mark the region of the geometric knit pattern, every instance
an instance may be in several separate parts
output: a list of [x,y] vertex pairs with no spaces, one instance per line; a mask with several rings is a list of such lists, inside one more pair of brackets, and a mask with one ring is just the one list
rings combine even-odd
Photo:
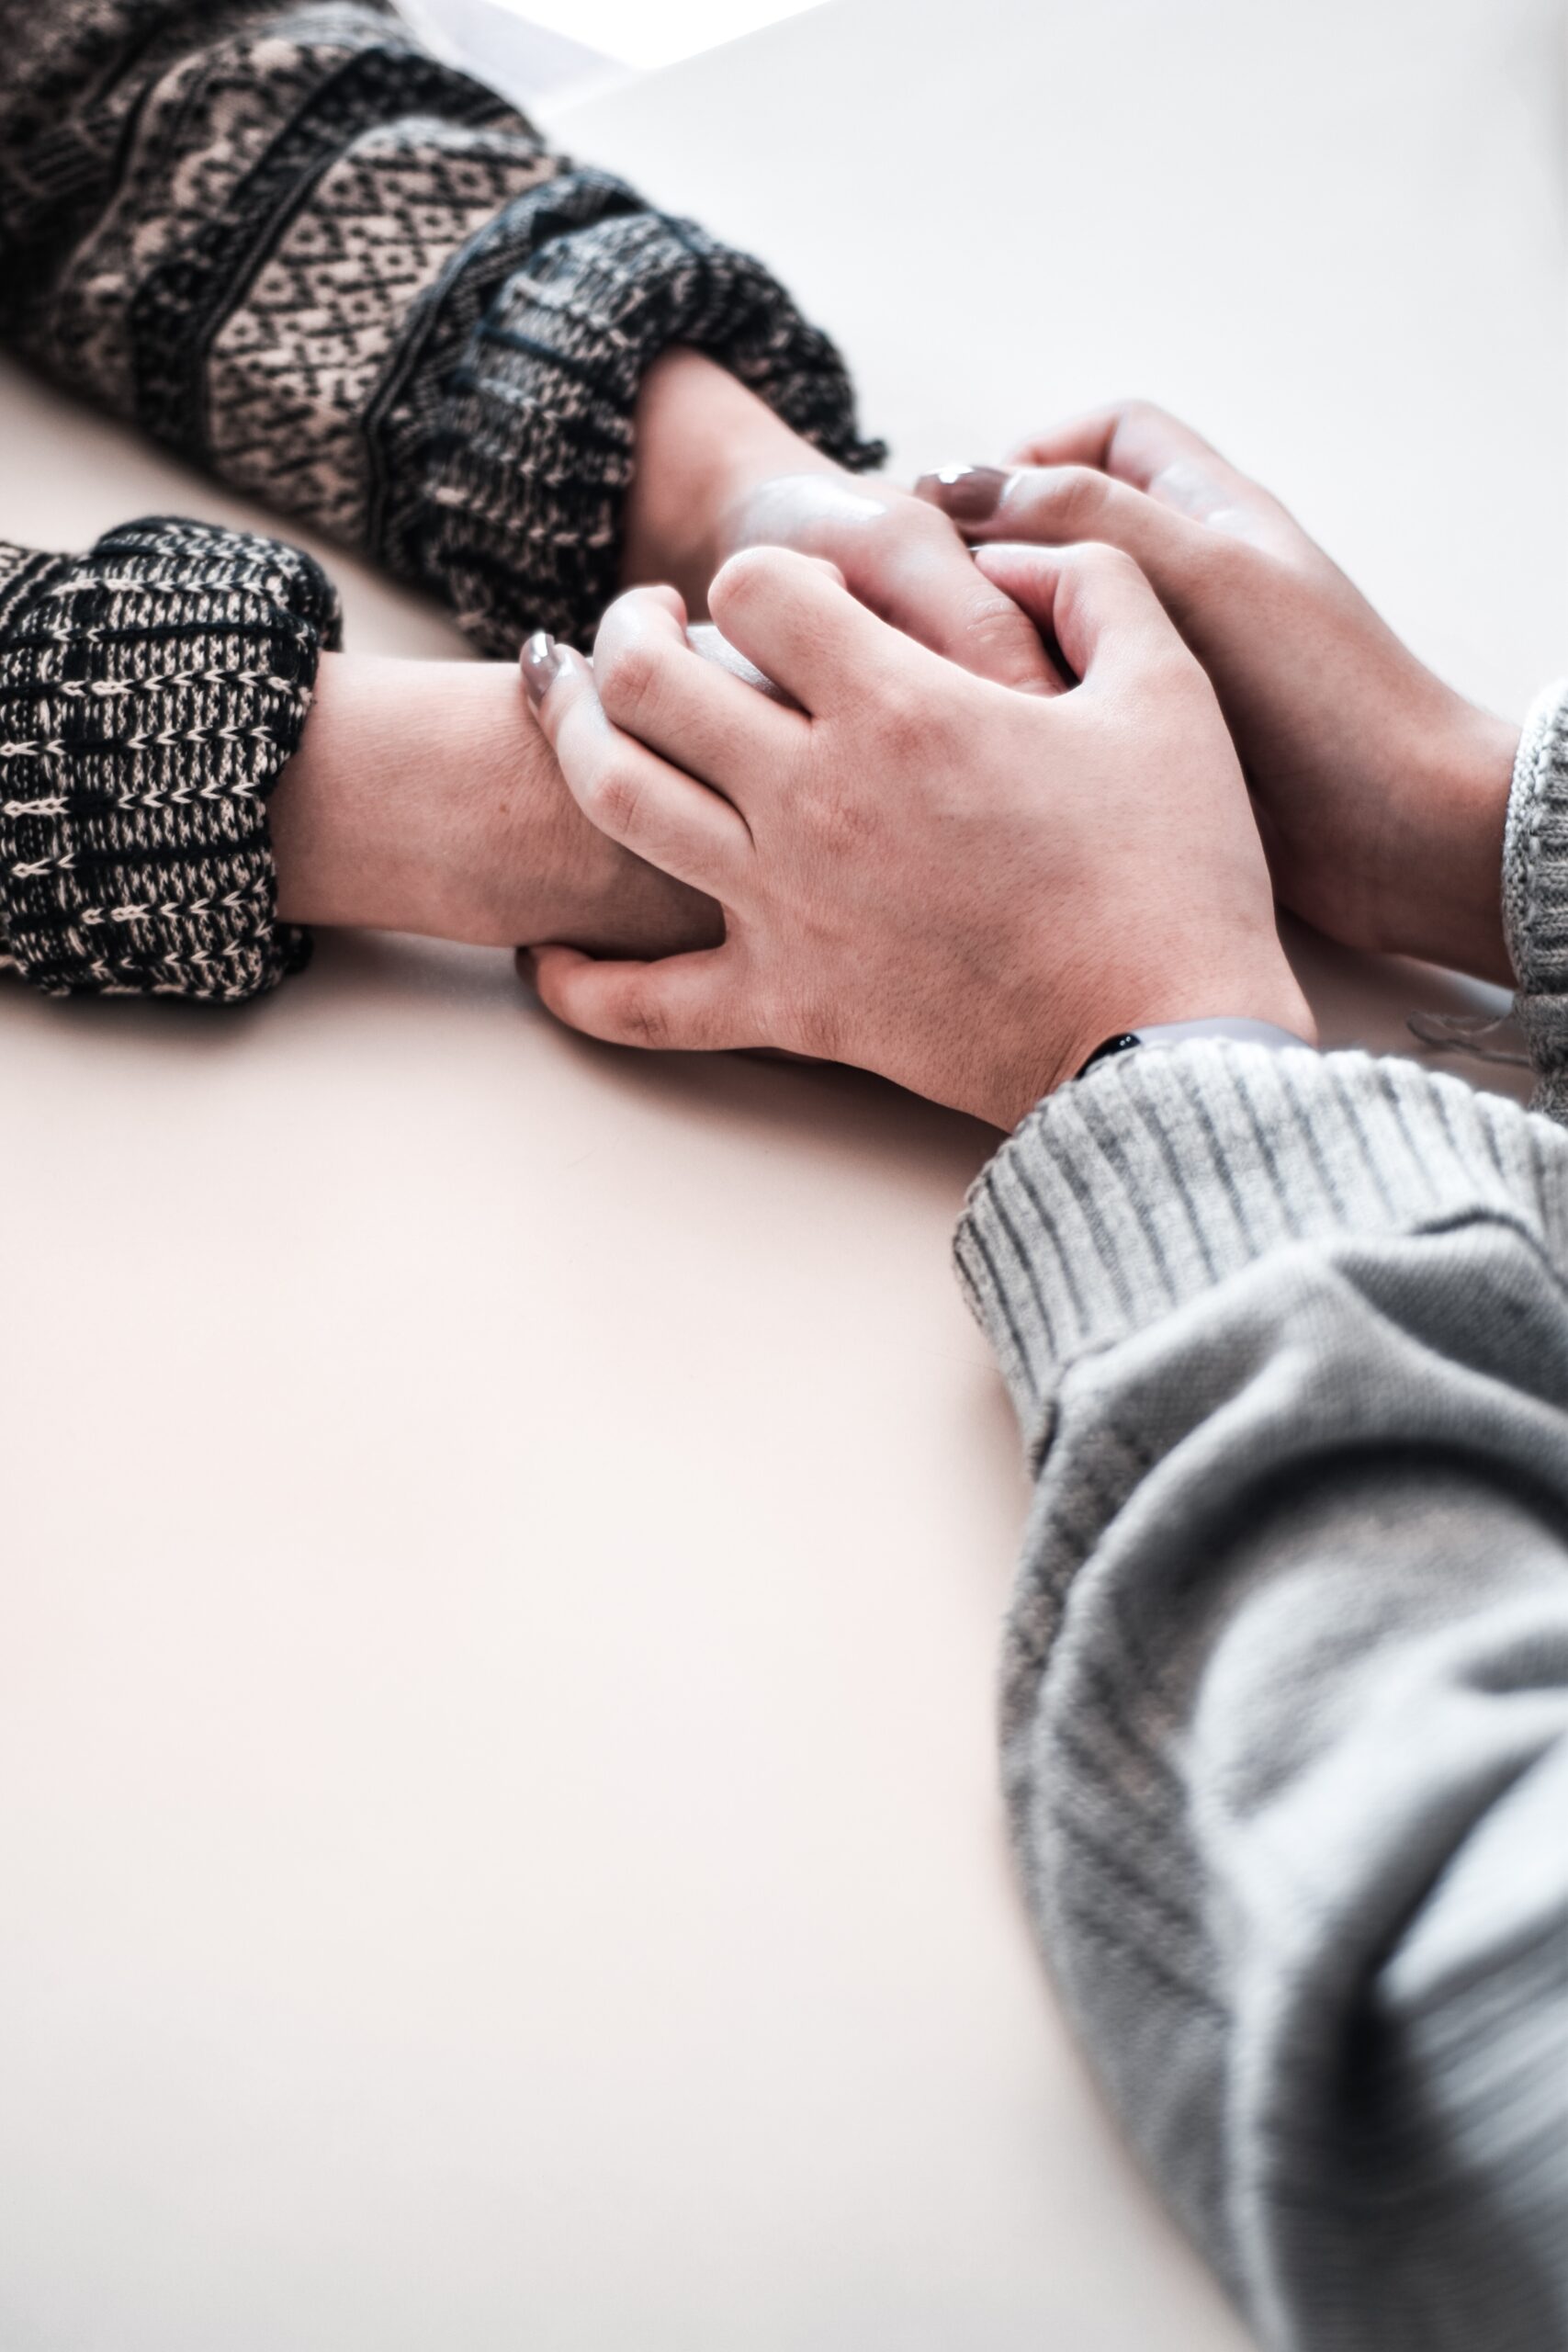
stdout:
[[1568,682],[1541,695],[1527,719],[1515,765],[1504,844],[1503,904],[1506,937],[1517,981],[1516,1012],[1538,1073],[1538,1090],[1531,1107],[1561,1119],[1568,1119]]
[[761,265],[654,210],[617,179],[552,155],[529,120],[490,90],[428,54],[381,0],[291,7],[272,0],[0,0],[0,334],[54,375],[226,480],[311,524],[442,599],[482,651],[507,658],[536,626],[581,645],[615,591],[637,392],[647,368],[672,342],[699,346],[728,366],[803,435],[840,462],[863,467],[881,454],[856,436],[852,390],[840,359]]
[[251,998],[304,962],[309,941],[296,927],[279,924],[265,801],[300,738],[321,650],[337,642],[335,593],[312,558],[268,539],[197,523],[152,519],[116,528],[82,557],[51,557],[0,547],[0,958],[47,993],[174,994],[225,1003]]
[[[761,264],[649,208],[624,183],[551,154],[529,121],[489,89],[428,55],[382,0],[298,6],[262,0],[0,0],[0,336],[53,376],[210,471],[350,546],[443,602],[483,653],[508,659],[535,627],[584,646],[616,590],[638,386],[652,361],[675,342],[708,351],[821,451],[857,469],[883,455],[856,435],[852,391],[840,356]],[[303,960],[301,937],[277,932],[265,797],[299,733],[320,647],[337,626],[323,576],[292,548],[200,526],[141,524],[110,535],[87,558],[50,560],[0,548],[0,958],[41,987],[245,998]]]

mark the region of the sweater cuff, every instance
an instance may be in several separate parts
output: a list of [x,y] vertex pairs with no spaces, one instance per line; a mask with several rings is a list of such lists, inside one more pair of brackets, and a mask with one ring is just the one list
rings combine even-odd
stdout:
[[954,1246],[959,1279],[998,1357],[1020,1419],[1037,1455],[1047,1437],[1053,1393],[1074,1363],[1113,1345],[1280,1249],[1450,1228],[1480,1216],[1504,1219],[1559,1246],[1568,1235],[1568,1139],[1505,1102],[1403,1060],[1210,1043],[1112,1058],[1041,1103],[992,1160],[971,1191]]
[[268,539],[192,522],[150,519],[118,527],[82,557],[10,556],[0,572],[0,920],[6,959],[47,993],[175,994],[233,1003],[265,990],[306,959],[306,934],[278,922],[265,798],[299,740],[322,648],[337,642],[336,598],[319,565],[300,551]]
[[1568,681],[1544,692],[1533,707],[1524,729],[1514,771],[1505,836],[1503,887],[1504,932],[1517,981],[1517,1014],[1540,1081],[1532,1108],[1568,1122]]
[[[509,659],[536,627],[586,649],[604,609],[617,591],[625,503],[634,471],[633,416],[644,374],[673,345],[699,348],[725,366],[808,442],[841,465],[861,470],[882,462],[884,447],[858,437],[852,386],[834,344],[803,319],[782,286],[759,261],[725,247],[694,224],[649,212],[616,183],[583,170],[518,199],[477,245],[521,243],[529,257],[501,282],[445,380],[435,426],[411,474],[422,484],[415,507],[389,534],[388,558],[449,602],[467,634],[489,654]],[[494,255],[477,249],[464,274],[476,285],[491,276]],[[388,471],[409,479],[400,458]]]

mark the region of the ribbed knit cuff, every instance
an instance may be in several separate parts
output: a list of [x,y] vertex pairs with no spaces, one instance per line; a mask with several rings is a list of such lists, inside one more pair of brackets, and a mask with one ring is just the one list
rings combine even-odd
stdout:
[[[710,353],[818,449],[852,469],[875,465],[885,452],[857,435],[853,390],[835,345],[804,321],[782,286],[759,261],[721,245],[698,226],[647,211],[631,191],[602,175],[576,170],[519,198],[474,244],[462,270],[475,286],[491,283],[497,254],[525,249],[528,256],[498,285],[445,379],[434,433],[425,419],[423,459],[403,451],[384,463],[389,482],[417,481],[416,501],[388,523],[386,556],[447,600],[467,633],[490,654],[508,659],[535,627],[584,647],[618,586],[624,506],[634,471],[633,416],[643,377],[663,351],[678,344]],[[460,311],[464,289],[456,281],[448,306]]]
[[1505,1218],[1560,1250],[1568,1237],[1568,1137],[1507,1102],[1404,1061],[1349,1053],[1326,1056],[1210,1042],[1112,1058],[1040,1104],[991,1161],[972,1190],[954,1245],[959,1278],[998,1354],[1024,1430],[1037,1450],[1048,1434],[1051,1396],[1074,1363],[1122,1340],[1273,1251],[1305,1244],[1449,1228],[1478,1216]]
[[29,983],[50,993],[164,993],[234,1002],[260,993],[304,961],[309,943],[298,929],[278,923],[265,797],[299,740],[322,647],[337,641],[335,594],[314,560],[279,542],[191,522],[152,519],[120,526],[81,557],[10,556],[0,567],[0,927],[6,956]]
[[1532,1106],[1559,1120],[1568,1120],[1568,681],[1544,692],[1533,707],[1524,729],[1514,771],[1505,836],[1503,893],[1505,933],[1517,983],[1516,1012],[1540,1082]]

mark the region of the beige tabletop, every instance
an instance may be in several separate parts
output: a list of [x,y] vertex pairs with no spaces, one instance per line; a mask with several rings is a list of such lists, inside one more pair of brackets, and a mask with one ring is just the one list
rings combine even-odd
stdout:
[[[994,1779],[993,1658],[1026,1491],[1000,1391],[947,1272],[949,1228],[988,1135],[847,1072],[615,1057],[554,1031],[493,956],[344,937],[275,1000],[241,1014],[0,996],[0,2344],[6,2352],[1230,2352],[1241,2335],[1134,2175],[1067,2041],[1013,1895]],[[1135,387],[1189,411],[1289,494],[1427,653],[1511,711],[1564,659],[1563,209],[1550,0],[1325,0],[1307,10],[1235,0],[847,0],[584,109],[563,127],[573,146],[765,252],[844,340],[901,463],[979,452],[1075,403]],[[0,532],[58,547],[149,510],[259,516],[8,368],[0,379]],[[1398,1046],[1408,1010],[1467,1001],[1437,975],[1315,962],[1332,1034]],[[447,653],[445,623],[334,558],[359,648]]]

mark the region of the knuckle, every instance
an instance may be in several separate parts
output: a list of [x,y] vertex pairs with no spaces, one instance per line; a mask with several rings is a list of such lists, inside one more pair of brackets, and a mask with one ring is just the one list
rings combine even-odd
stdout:
[[1105,511],[1111,490],[1107,478],[1090,467],[1071,464],[1055,470],[1049,488],[1058,523],[1076,537],[1085,537]]
[[624,758],[613,756],[605,760],[597,770],[583,794],[584,812],[596,828],[614,839],[624,839],[635,825],[642,790],[634,764]]
[[788,569],[789,557],[778,548],[760,546],[743,548],[728,558],[714,580],[712,593],[720,595],[726,604],[743,605],[767,594],[777,585],[782,571]]
[[671,1033],[669,1016],[657,1001],[640,995],[633,995],[621,1007],[618,1026],[623,1043],[646,1050],[656,1051],[667,1048]]
[[611,722],[635,728],[638,719],[647,716],[658,698],[660,668],[658,649],[643,636],[626,637],[607,647],[596,660],[595,672],[601,704]]
[[928,707],[919,707],[907,687],[891,678],[880,678],[867,684],[864,712],[880,755],[902,766],[931,742],[940,729],[940,714]]
[[1144,573],[1135,560],[1123,549],[1103,541],[1085,543],[1077,552],[1076,560],[1083,579],[1099,585],[1125,587],[1134,583],[1145,585]]
[[964,616],[966,632],[976,653],[1008,657],[1039,642],[1036,632],[1018,605],[1000,590],[972,596]]

